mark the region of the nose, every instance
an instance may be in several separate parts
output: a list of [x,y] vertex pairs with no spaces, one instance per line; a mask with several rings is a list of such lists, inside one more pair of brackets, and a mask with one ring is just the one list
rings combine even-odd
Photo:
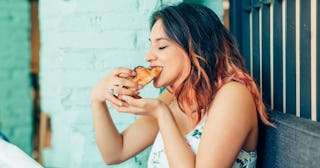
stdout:
[[155,53],[154,53],[150,50],[152,49],[148,50],[146,54],[144,59],[146,62],[150,62],[155,60],[157,58]]

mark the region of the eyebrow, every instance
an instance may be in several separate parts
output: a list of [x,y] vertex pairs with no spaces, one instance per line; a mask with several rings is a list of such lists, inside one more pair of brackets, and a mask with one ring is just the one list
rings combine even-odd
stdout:
[[[165,37],[158,37],[160,38],[156,38],[155,41],[165,40],[169,41],[169,39]],[[151,42],[151,41],[150,37],[148,40]]]

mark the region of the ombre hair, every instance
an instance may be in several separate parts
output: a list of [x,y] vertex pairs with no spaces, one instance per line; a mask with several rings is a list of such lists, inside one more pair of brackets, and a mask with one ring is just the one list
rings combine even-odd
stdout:
[[175,6],[169,6],[157,11],[152,15],[151,19],[150,30],[157,20],[161,19],[163,23],[165,31],[169,38],[183,48],[188,55],[191,62],[191,67],[190,74],[175,91],[174,94],[176,96],[179,106],[188,116],[192,116],[195,111],[198,117],[196,122],[198,123],[203,114],[202,111],[207,111],[217,91],[228,82],[233,81],[239,82],[246,86],[251,93],[260,118],[266,125],[274,125],[269,122],[265,107],[257,86],[251,76],[247,73],[244,60],[239,51],[237,44],[231,35],[221,22],[217,15],[210,9],[202,5],[186,3],[181,3]]

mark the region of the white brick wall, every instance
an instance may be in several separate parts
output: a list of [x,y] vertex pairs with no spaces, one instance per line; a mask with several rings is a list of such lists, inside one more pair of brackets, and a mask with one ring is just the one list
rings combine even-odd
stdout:
[[[84,168],[93,167],[97,168],[102,167],[146,167],[147,152],[143,153],[136,157],[118,166],[108,166],[104,165],[95,143],[93,127],[90,106],[90,91],[93,85],[104,76],[112,69],[118,66],[133,67],[137,65],[147,65],[143,60],[146,49],[146,44],[149,34],[149,20],[150,12],[154,9],[157,4],[157,0],[132,0],[128,1],[98,0],[86,1],[88,0],[59,0],[55,1],[47,0],[41,0],[39,6],[40,32],[41,36],[40,63],[41,106],[43,111],[51,115],[53,132],[52,139],[52,148],[47,148],[44,152],[44,161],[46,166],[51,167],[82,167]],[[121,114],[111,109],[111,113],[119,130],[123,130],[127,125],[135,120],[135,116],[127,114]],[[145,96],[155,97],[160,92],[150,86],[145,88],[142,94]],[[167,2],[177,2],[181,0],[171,0]]]

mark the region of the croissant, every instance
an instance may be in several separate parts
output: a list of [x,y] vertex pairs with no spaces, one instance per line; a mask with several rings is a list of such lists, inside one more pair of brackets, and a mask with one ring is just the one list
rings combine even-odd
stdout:
[[159,76],[162,70],[162,68],[160,67],[146,68],[142,66],[138,66],[133,70],[136,72],[136,76],[128,80],[130,80],[134,82],[136,82],[141,85],[144,86],[151,82],[155,77]]
[[[134,68],[135,73],[136,71],[136,76],[132,77],[128,77],[127,79],[128,79],[139,84],[143,86],[145,86],[150,83],[153,79],[159,76],[162,70],[162,68],[160,67],[147,68],[142,66],[138,66]],[[121,99],[122,99],[122,95],[118,95],[118,98]],[[136,98],[140,98],[139,96],[135,96]]]

